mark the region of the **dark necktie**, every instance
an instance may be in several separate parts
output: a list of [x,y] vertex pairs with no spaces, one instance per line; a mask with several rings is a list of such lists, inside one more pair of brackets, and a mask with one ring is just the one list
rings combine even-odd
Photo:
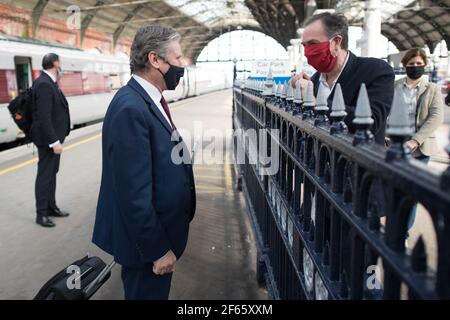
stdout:
[[166,114],[169,119],[173,129],[176,129],[171,117],[170,111],[167,103],[164,97],[162,95],[160,102]]

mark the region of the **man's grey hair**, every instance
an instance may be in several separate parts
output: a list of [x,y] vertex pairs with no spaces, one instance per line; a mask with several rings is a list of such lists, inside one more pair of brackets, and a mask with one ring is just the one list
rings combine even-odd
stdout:
[[341,47],[346,50],[348,49],[348,19],[342,14],[325,12],[318,14],[312,16],[306,20],[303,26],[305,27],[318,20],[320,20],[323,25],[328,38],[330,39],[339,34],[342,38]]
[[139,71],[145,70],[149,67],[148,54],[152,51],[161,57],[167,60],[168,50],[169,44],[174,41],[180,41],[181,37],[179,33],[173,28],[156,25],[147,25],[138,29],[131,46],[130,55],[130,67],[131,73]]

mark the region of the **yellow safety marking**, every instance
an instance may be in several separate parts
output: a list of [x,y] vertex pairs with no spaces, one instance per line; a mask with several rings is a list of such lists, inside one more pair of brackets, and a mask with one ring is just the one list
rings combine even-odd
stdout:
[[[0,171],[0,176],[5,174],[19,169],[32,164],[37,163],[38,159],[39,158],[35,157],[31,159],[7,168]],[[72,144],[63,147],[65,152],[66,151],[76,147],[94,140],[99,138],[100,136],[101,138],[101,134],[97,134],[97,135],[91,137]]]

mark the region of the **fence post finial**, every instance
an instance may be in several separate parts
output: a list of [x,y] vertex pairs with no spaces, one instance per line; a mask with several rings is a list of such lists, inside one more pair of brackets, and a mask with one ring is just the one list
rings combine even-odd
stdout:
[[293,103],[294,101],[293,115],[296,115],[300,113],[303,101],[302,100],[302,93],[301,89],[300,80],[297,80],[294,93],[294,98]]
[[333,100],[332,105],[332,111],[330,115],[331,120],[332,124],[330,130],[330,134],[340,133],[344,133],[348,132],[348,128],[343,120],[346,117],[347,113],[345,110],[345,104],[341,87],[339,82],[338,84],[337,82],[334,92]]
[[[441,188],[444,190],[449,190],[450,188],[450,165],[442,175],[441,180]],[[449,143],[445,148],[445,150],[447,153],[450,160],[450,133],[449,135]]]
[[273,86],[274,86],[272,74],[272,69],[270,68],[265,82],[264,85],[264,89],[263,94],[262,92],[263,97],[267,97],[269,100],[273,95]]
[[274,101],[275,104],[280,104],[281,102],[282,85],[280,81],[277,86],[276,93]]
[[355,111],[355,116],[352,123],[356,125],[356,131],[354,136],[353,145],[357,145],[361,143],[368,143],[373,141],[374,137],[370,129],[374,121],[372,117],[372,111],[371,113],[370,103],[366,87],[364,83],[362,83],[360,88]]
[[406,159],[410,154],[410,149],[404,144],[414,133],[407,111],[408,109],[403,99],[402,99],[395,93],[390,113],[388,117],[386,135],[391,139],[391,144],[386,153],[386,160],[391,161],[397,159]]
[[303,119],[312,118],[314,114],[313,112],[314,104],[314,99],[312,83],[311,81],[308,81],[305,94],[303,106],[304,108]]
[[274,81],[273,80],[272,93],[273,99],[277,98],[276,97],[276,95],[278,87],[277,83]]
[[316,117],[314,123],[314,125],[326,125],[330,122],[327,115],[329,110],[327,101],[328,97],[323,86],[324,85],[319,84],[318,92],[317,95],[315,111],[316,113]]
[[281,101],[280,108],[284,108],[286,104],[287,93],[288,89],[288,84],[286,80],[285,80],[282,87],[281,97]]
[[294,95],[294,91],[293,87],[289,82],[288,84],[287,94],[286,101],[286,106],[285,104],[286,111],[291,111],[293,106]]

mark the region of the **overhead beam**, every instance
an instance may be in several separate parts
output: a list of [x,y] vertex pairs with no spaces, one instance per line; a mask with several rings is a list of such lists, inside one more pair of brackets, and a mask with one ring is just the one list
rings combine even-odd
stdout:
[[32,11],[32,37],[34,38],[36,35],[37,31],[39,27],[39,22],[42,15],[49,1],[50,0],[39,0],[35,6]]
[[426,21],[438,32],[439,32],[442,37],[443,41],[444,39],[448,47],[450,47],[450,36],[440,25],[435,22],[434,23],[433,17],[431,17],[423,11],[419,11],[415,14],[419,16],[424,20]]
[[117,27],[113,33],[113,47],[114,49],[117,45],[118,41],[126,26],[128,22],[134,18],[138,13],[138,12],[144,8],[144,4],[138,4],[131,12],[127,14],[127,16],[123,19],[121,24]]
[[100,8],[99,8],[101,6],[105,3],[101,0],[96,2],[95,7],[99,7],[96,9],[94,10],[92,10],[83,18],[80,29],[80,45],[82,45],[86,32],[89,26],[94,18],[96,14]]
[[413,40],[411,36],[410,36],[400,28],[398,28],[395,24],[391,23],[386,23],[386,25],[390,26],[390,27],[396,31],[397,31],[398,34],[402,35],[405,39],[410,45],[410,47],[414,47],[418,46],[416,42]]
[[382,35],[384,36],[395,45],[398,50],[401,51],[406,49],[406,47],[403,42],[402,42],[397,38],[393,35],[385,30],[382,29],[381,32]]

